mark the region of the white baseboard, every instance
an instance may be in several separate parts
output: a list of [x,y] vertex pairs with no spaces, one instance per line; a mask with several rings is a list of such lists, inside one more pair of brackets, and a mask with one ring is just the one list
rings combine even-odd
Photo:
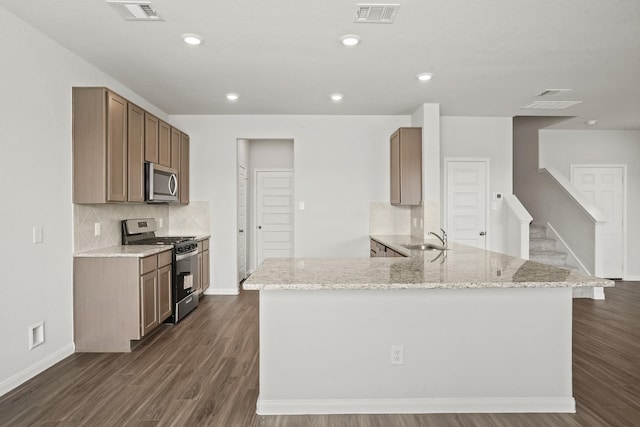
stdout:
[[61,349],[50,355],[33,365],[28,367],[16,374],[0,383],[0,397],[42,372],[69,356],[75,352],[75,344],[72,342]]
[[238,288],[234,289],[214,289],[210,288],[205,291],[205,295],[239,295],[239,290]]
[[310,400],[264,400],[259,397],[257,403],[257,415],[292,415],[315,414],[415,414],[438,413],[576,413],[575,401],[574,397],[560,398],[430,398],[408,399],[332,399]]
[[622,279],[625,281],[640,281],[640,276],[632,275],[627,275]]

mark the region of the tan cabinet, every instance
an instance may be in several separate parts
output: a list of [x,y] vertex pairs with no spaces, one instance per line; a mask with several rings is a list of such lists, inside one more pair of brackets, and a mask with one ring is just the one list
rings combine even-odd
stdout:
[[134,104],[128,103],[128,142],[128,172],[127,176],[128,182],[127,200],[130,202],[144,202],[144,110]]
[[131,352],[131,341],[140,339],[147,335],[163,322],[172,313],[171,292],[172,280],[171,251],[166,251],[159,254],[142,258],[128,257],[106,257],[74,258],[74,338],[77,352]]
[[105,88],[73,88],[72,94],[73,100],[73,203],[92,203],[123,202],[127,200],[127,127],[128,101]]
[[145,114],[145,162],[159,163],[159,119],[146,111]]
[[370,257],[406,257],[402,253],[397,252],[383,244],[372,239],[370,239]]
[[421,128],[400,128],[391,135],[390,142],[390,186],[391,190],[390,199],[391,204],[396,205],[419,205],[422,200],[422,132]]
[[198,243],[198,252],[197,256],[198,268],[198,272],[199,280],[198,278],[197,289],[198,293],[202,294],[210,285],[210,260],[209,243],[209,239],[204,239]]
[[188,134],[181,133],[180,154],[180,165],[178,179],[179,177],[179,198],[181,204],[189,204],[189,189],[190,181],[189,177],[190,169],[189,171],[190,161],[189,153],[190,149],[190,140]]
[[164,166],[171,167],[171,126],[160,119],[158,127],[158,163]]
[[170,167],[179,171],[180,167],[180,157],[181,131],[171,126],[170,143]]

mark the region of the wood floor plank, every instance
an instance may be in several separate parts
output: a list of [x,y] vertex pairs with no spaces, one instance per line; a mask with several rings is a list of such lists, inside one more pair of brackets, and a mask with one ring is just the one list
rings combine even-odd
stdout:
[[258,292],[244,292],[238,296],[206,296],[200,302],[200,306],[179,325],[165,325],[126,354],[76,353],[0,398],[0,426],[65,426],[121,426],[322,427],[533,427],[542,426],[565,427],[640,426],[640,282],[619,282],[615,288],[605,290],[606,301],[576,299],[573,303],[573,364],[574,394],[577,404],[577,414],[432,414],[257,416],[255,410],[259,387]]

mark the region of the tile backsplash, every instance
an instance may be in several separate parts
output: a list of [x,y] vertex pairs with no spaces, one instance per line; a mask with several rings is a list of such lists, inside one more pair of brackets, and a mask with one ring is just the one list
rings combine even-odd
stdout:
[[394,206],[387,202],[370,202],[369,213],[369,220],[370,222],[369,233],[379,235],[397,235],[402,234],[406,235],[411,233],[411,229],[410,225],[411,219],[411,207]]
[[[155,218],[162,221],[163,225],[158,231],[157,235],[210,235],[209,202],[194,202],[188,205],[171,206],[163,204],[116,204],[74,205],[73,213],[74,221],[74,251],[78,252],[112,246],[121,245],[121,220],[132,218]],[[95,235],[95,223],[100,223],[100,236]]]

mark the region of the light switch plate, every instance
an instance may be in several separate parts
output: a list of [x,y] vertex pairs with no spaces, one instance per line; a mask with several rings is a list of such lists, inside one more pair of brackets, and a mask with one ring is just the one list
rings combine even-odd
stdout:
[[299,210],[303,210],[305,209],[305,205],[304,201],[300,201],[299,204]]
[[95,222],[97,223],[94,223],[94,235],[96,236],[100,236],[101,232],[101,224],[99,222]]
[[42,243],[43,241],[43,227],[41,226],[34,226],[33,229],[33,243],[35,244]]

